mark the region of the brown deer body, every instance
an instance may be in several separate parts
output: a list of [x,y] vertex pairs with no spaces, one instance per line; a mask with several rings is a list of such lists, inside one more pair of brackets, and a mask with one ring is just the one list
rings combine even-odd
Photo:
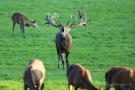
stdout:
[[112,87],[116,88],[114,89],[117,90],[135,90],[135,71],[130,68],[121,66],[119,66],[121,67],[118,66],[114,67],[107,71],[105,75],[106,83],[106,89],[104,90],[108,90]]
[[73,90],[78,90],[78,88],[80,88],[88,90],[102,90],[102,87],[99,88],[101,89],[97,89],[92,83],[92,79],[89,71],[82,67],[81,65],[77,64],[73,64],[70,66],[69,67],[67,71],[68,85],[69,90],[72,90],[72,86],[74,86],[75,89]]
[[43,79],[44,81],[45,73],[45,69],[43,64],[42,61],[41,61],[37,59],[33,60],[30,61],[28,66],[25,71],[23,76],[24,86],[24,90],[27,90],[27,88],[30,88],[30,90],[42,90],[44,86]]
[[72,46],[72,36],[68,33],[66,29],[63,28],[65,27],[60,27],[62,28],[61,31],[56,34],[55,42],[58,56],[58,69],[59,67],[59,62],[61,57],[62,61],[63,67],[64,70],[64,52],[66,55],[66,67],[68,68],[69,65],[68,60],[68,56],[70,52],[70,50]]
[[[70,52],[70,50],[72,46],[72,37],[69,33],[70,29],[73,28],[77,27],[78,26],[85,25],[86,27],[86,22],[89,21],[91,21],[86,19],[86,14],[83,12],[82,14],[78,9],[78,18],[80,19],[79,23],[75,26],[72,26],[75,24],[75,20],[71,25],[69,25],[70,19],[71,21],[72,15],[68,22],[66,26],[64,26],[62,25],[58,16],[57,13],[54,13],[52,17],[50,19],[49,17],[50,13],[47,14],[45,20],[47,20],[47,24],[46,22],[45,24],[51,25],[55,27],[57,27],[61,30],[56,34],[55,42],[58,56],[58,69],[59,67],[59,63],[60,59],[62,60],[63,70],[64,68],[64,52],[66,55],[66,65],[67,69],[69,65],[68,61],[68,57]],[[54,23],[54,22],[58,24],[56,26]],[[56,19],[57,17],[57,21]]]
[[34,27],[38,27],[36,23],[36,20],[34,21],[33,22],[26,18],[23,14],[19,13],[14,13],[12,16],[13,26],[13,30],[12,28],[13,34],[14,36],[14,29],[17,22],[20,26],[20,30],[21,28],[22,35],[24,35],[24,26],[25,26],[29,27],[30,25]]

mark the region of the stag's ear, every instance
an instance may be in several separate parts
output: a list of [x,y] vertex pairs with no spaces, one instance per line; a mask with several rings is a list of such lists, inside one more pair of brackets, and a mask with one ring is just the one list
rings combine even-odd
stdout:
[[37,21],[35,20],[32,22],[35,23]]

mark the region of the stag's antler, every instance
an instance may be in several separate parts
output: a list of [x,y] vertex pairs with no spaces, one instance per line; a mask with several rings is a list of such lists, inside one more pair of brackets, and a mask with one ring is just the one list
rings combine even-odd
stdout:
[[66,27],[69,28],[74,28],[78,26],[85,25],[83,26],[87,27],[87,22],[92,20],[87,20],[85,12],[80,13],[82,12],[79,10],[78,11],[77,15],[79,19],[79,21],[77,25],[74,25],[76,21],[76,16],[74,21],[70,26],[69,23],[72,17],[72,14],[71,17],[68,22]]
[[[79,10],[78,9],[78,14],[77,12],[78,17],[80,20],[78,24],[78,26],[82,25],[86,25],[84,26],[88,25],[86,23],[87,21],[91,21],[92,20],[87,20],[85,12],[80,13],[82,12]],[[84,22],[83,20],[84,18]]]
[[[47,22],[45,24],[48,24],[48,27],[50,25],[54,26],[54,27],[59,27],[62,26],[60,19],[59,18],[57,13],[54,13],[50,19],[49,16],[51,14],[49,13],[46,16],[45,20],[47,20]],[[57,25],[54,24],[54,23],[57,23]],[[56,20],[56,17],[57,17],[57,20]],[[59,20],[57,21],[57,20]]]
[[[67,27],[69,30],[70,28],[74,28],[78,26],[84,25],[85,27],[87,27],[87,22],[92,20],[89,19],[89,20],[87,20],[85,12],[81,12],[79,9],[77,15],[79,19],[79,21],[77,25],[74,25],[76,21],[76,16],[74,22],[71,25],[69,25],[70,21],[72,19],[72,14],[69,20],[68,20],[67,25],[65,27]],[[51,25],[55,27],[59,27],[63,25],[61,23],[57,13],[54,13],[51,18],[49,18],[50,13],[47,14],[45,20],[47,20],[47,23],[44,23],[49,25]],[[54,24],[54,22],[57,23],[57,25]],[[56,20],[56,18],[58,19]],[[59,20],[57,21],[57,20]]]

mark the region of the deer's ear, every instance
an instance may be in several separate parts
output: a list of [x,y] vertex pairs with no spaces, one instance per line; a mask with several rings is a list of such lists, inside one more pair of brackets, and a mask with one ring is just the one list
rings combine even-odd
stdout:
[[32,22],[35,23],[37,21],[35,20]]

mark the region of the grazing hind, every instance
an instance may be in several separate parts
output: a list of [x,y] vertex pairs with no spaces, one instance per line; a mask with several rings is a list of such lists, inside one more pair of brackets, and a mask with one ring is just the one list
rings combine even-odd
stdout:
[[37,28],[38,27],[36,23],[36,20],[34,21],[33,22],[26,18],[23,14],[19,13],[14,13],[12,16],[13,26],[13,30],[12,28],[13,34],[14,36],[14,29],[17,22],[20,26],[21,31],[23,36],[24,36],[24,26],[25,26],[29,27],[30,25]]
[[24,84],[24,90],[27,90],[28,87],[30,90],[42,90],[44,86],[43,79],[44,81],[45,73],[45,69],[43,64],[42,61],[38,60],[39,59],[35,59],[30,61],[28,66],[24,72],[23,78]]
[[82,65],[77,64],[73,64],[70,66],[69,67],[67,71],[68,85],[69,90],[72,90],[72,87],[73,85],[75,89],[73,90],[78,90],[78,88],[89,90],[98,90],[102,90],[102,87],[101,87],[98,89],[92,84],[92,79],[89,71],[81,66]]
[[128,67],[121,66],[118,66],[114,67],[107,71],[105,75],[106,82],[106,86],[105,90],[108,90],[112,87],[116,88],[114,89],[117,90],[135,90],[135,71]]

